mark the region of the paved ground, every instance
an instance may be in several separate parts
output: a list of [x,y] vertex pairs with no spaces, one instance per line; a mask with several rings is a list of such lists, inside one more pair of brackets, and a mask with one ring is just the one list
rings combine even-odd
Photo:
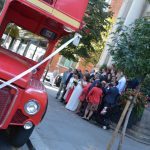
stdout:
[[[81,119],[81,118],[72,112],[69,111],[64,108],[64,105],[54,98],[56,94],[57,90],[57,89],[49,87],[48,86],[49,100],[48,110],[44,119],[41,124],[37,127],[31,138],[31,140],[36,149],[37,150],[106,150],[106,146],[111,137],[112,133],[112,131],[104,130],[99,127]],[[149,150],[150,148],[149,146],[144,145],[126,137],[124,145],[123,150]],[[112,150],[116,150],[117,145],[118,141],[116,141],[115,145]]]

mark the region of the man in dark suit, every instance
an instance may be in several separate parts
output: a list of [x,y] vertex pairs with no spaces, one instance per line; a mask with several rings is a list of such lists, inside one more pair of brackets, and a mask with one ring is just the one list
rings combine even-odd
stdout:
[[106,92],[106,94],[104,98],[104,104],[103,109],[100,114],[102,115],[98,116],[98,120],[99,118],[101,119],[101,123],[104,129],[110,128],[109,127],[110,121],[114,110],[115,108],[114,106],[118,105],[117,104],[118,99],[120,94],[119,95],[119,91],[118,88],[117,88],[115,83],[110,83]]
[[61,80],[60,86],[56,96],[56,99],[60,97],[61,91],[63,91],[64,92],[66,88],[66,84],[67,86],[66,82],[68,82],[68,79],[72,73],[72,69],[70,68],[66,71],[65,71]]
[[108,88],[106,92],[106,94],[104,98],[105,106],[110,107],[116,104],[117,102],[117,100],[119,95],[119,91],[115,84],[116,83],[110,83]]
[[65,88],[61,96],[60,101],[60,102],[64,102],[65,104],[64,96],[67,90],[66,89],[67,85],[72,77],[73,77],[73,74],[78,74],[78,70],[76,68],[73,72],[71,71],[67,77],[65,84]]
[[94,77],[95,81],[91,84],[88,90],[89,91],[99,83],[100,83],[99,74],[97,72]]
[[127,85],[126,89],[136,89],[138,87],[139,83],[138,79],[135,78],[127,81]]

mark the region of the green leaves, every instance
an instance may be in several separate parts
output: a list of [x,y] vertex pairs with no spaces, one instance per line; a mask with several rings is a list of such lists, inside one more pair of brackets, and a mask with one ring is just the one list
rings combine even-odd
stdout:
[[[96,64],[98,61],[100,55],[104,47],[105,41],[106,36],[107,38],[109,28],[110,28],[111,23],[109,18],[112,16],[112,13],[108,11],[108,9],[109,5],[104,1],[106,0],[90,0],[87,10],[85,14],[84,20],[86,23],[85,27],[84,28],[80,33],[81,34],[83,38],[82,38],[79,46],[77,47],[71,45],[61,52],[61,54],[65,57],[69,59],[77,60],[77,57],[81,57],[88,63],[92,62],[90,63]],[[64,38],[62,42],[67,41],[70,37],[68,38]]]
[[150,78],[150,22],[149,18],[143,18],[136,20],[134,24],[133,24],[128,27],[126,27],[121,23],[118,28],[113,34],[112,40],[113,42],[109,44],[110,46],[109,50],[113,58],[115,66],[119,69],[123,70],[125,74],[126,74],[128,78],[138,78],[144,79],[144,81],[142,85],[142,91],[146,94],[150,94],[149,88]]
[[19,29],[15,24],[11,23],[7,26],[6,31],[6,33],[10,35],[10,36],[14,38],[18,38],[19,36]]
[[[122,23],[118,28],[114,34],[119,36],[118,37],[117,39],[115,35],[112,39],[113,41],[113,45],[111,42],[110,47],[110,52],[117,67],[118,68],[122,70],[124,70],[125,74],[129,77],[142,77],[150,73],[150,27],[150,22],[148,18],[144,18],[134,21],[136,22],[128,27],[122,26]],[[114,44],[115,42],[115,46]]]

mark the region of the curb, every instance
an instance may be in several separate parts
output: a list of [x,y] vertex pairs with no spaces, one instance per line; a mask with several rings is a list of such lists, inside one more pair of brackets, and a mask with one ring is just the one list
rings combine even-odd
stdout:
[[[146,142],[135,137],[129,134],[128,131],[126,131],[125,136],[135,141],[146,145],[150,145],[150,143]],[[109,127],[114,131],[115,129],[115,125],[113,124]],[[120,129],[119,132],[120,134]]]

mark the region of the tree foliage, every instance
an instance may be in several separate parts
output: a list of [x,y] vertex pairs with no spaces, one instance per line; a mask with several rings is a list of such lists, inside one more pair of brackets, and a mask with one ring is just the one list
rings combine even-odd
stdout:
[[148,74],[145,79],[142,85],[141,89],[144,94],[145,92],[145,94],[150,96],[150,85],[149,87],[150,81],[150,74]]
[[[120,69],[124,71],[128,78],[130,78],[134,77],[143,79],[148,80],[147,78],[149,77],[150,73],[150,22],[149,18],[141,18],[137,20],[132,24],[128,27],[125,26],[121,23],[117,30],[113,33],[114,35],[112,38],[113,43],[109,44],[110,48],[109,50],[112,56],[114,63],[118,69]],[[117,38],[116,39],[116,34],[119,37]]]
[[[80,31],[80,34],[83,36],[80,43],[78,47],[76,47],[72,45],[68,46],[66,49],[61,52],[62,55],[69,59],[76,61],[78,57],[82,57],[86,62],[91,62],[94,64],[96,64],[102,51],[104,47],[105,39],[107,34],[110,26],[110,18],[112,15],[112,14],[109,10],[108,12],[109,5],[104,1],[106,0],[90,0],[87,10],[85,14],[84,20],[86,24],[85,25],[82,31]],[[62,44],[63,43],[69,39],[70,37],[69,38],[65,38],[62,40]]]
[[7,26],[5,33],[8,34],[10,35],[8,36],[11,36],[13,38],[18,38],[19,36],[19,29],[15,24],[11,23]]

